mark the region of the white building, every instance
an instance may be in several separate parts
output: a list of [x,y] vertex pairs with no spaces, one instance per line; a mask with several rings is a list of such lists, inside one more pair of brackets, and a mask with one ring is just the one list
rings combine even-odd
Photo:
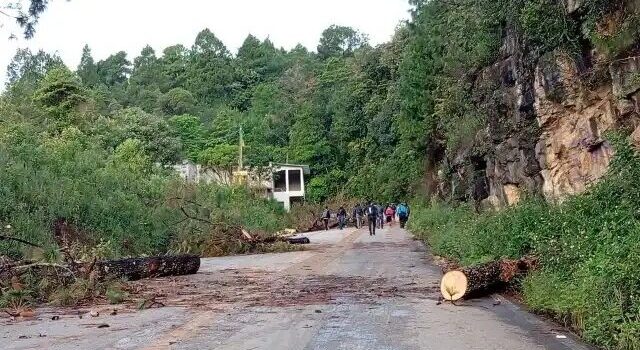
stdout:
[[[285,164],[269,164],[269,165],[269,171],[257,171],[243,172],[246,179],[243,183],[253,188],[260,190],[267,198],[271,198],[282,204],[285,210],[289,211],[293,203],[302,202],[305,198],[305,176],[310,174],[310,167],[305,165]],[[234,182],[232,172],[228,170],[218,171],[187,161],[185,161],[181,164],[175,165],[174,168],[185,181],[195,183],[217,183],[223,185],[230,185]]]
[[272,177],[271,190],[271,195],[273,199],[283,204],[285,210],[289,211],[293,203],[303,202],[305,198],[305,175],[310,174],[309,166],[304,165],[286,164],[270,164]]

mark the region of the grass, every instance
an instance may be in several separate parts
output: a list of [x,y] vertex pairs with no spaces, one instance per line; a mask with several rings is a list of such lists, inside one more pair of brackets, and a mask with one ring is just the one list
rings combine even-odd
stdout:
[[538,199],[528,198],[521,205],[498,212],[475,214],[471,208],[464,205],[454,207],[441,204],[415,205],[409,228],[428,243],[436,254],[457,260],[464,265],[471,265],[505,257],[518,258],[530,253],[540,257],[541,269],[530,275],[523,282],[522,289],[525,302],[532,310],[552,315],[560,322],[572,328],[588,341],[607,349],[640,349],[640,275],[637,270],[640,265],[640,156],[621,137],[614,135],[612,139],[616,145],[616,156],[606,177],[582,195],[573,197],[560,204],[550,204]]

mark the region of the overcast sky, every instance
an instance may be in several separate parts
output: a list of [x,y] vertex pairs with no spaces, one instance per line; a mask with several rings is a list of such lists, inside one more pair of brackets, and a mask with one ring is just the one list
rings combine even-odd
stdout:
[[168,46],[180,43],[190,47],[199,31],[205,28],[211,29],[227,46],[234,53],[250,32],[262,40],[268,36],[276,46],[289,49],[300,43],[315,52],[321,32],[331,24],[348,25],[368,34],[372,44],[378,44],[389,40],[398,24],[409,17],[410,6],[406,0],[178,0],[73,0],[69,2],[62,0],[52,0],[46,12],[42,15],[35,37],[30,40],[21,39],[11,40],[5,39],[12,31],[6,25],[0,29],[0,67],[2,87],[6,76],[6,68],[17,48],[30,47],[34,52],[41,48],[48,52],[57,52],[69,67],[75,69],[80,59],[82,47],[88,43],[96,60],[102,59],[120,50],[126,51],[131,61],[147,43],[159,53]]

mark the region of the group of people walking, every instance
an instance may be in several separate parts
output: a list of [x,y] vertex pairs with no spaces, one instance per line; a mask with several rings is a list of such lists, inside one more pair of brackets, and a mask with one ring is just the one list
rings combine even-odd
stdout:
[[[351,217],[356,228],[361,228],[364,223],[364,219],[366,218],[368,225],[370,235],[375,235],[376,228],[383,229],[385,223],[392,225],[396,220],[400,223],[400,227],[404,228],[409,218],[410,214],[409,206],[405,203],[401,203],[397,205],[390,203],[385,206],[370,201],[367,205],[356,204],[351,213]],[[348,216],[347,210],[342,206],[336,211],[336,217],[338,221],[338,227],[342,230],[347,226]],[[327,206],[322,214],[325,230],[329,230],[329,221],[331,217],[331,210]]]

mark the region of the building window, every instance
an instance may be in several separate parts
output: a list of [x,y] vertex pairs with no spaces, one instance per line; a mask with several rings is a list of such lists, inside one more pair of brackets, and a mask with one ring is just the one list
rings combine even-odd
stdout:
[[284,170],[280,170],[282,171],[275,172],[273,175],[274,183],[274,192],[285,192],[287,191],[286,184],[286,175]]
[[289,170],[289,191],[301,191],[302,189],[302,180],[301,171],[299,170]]

